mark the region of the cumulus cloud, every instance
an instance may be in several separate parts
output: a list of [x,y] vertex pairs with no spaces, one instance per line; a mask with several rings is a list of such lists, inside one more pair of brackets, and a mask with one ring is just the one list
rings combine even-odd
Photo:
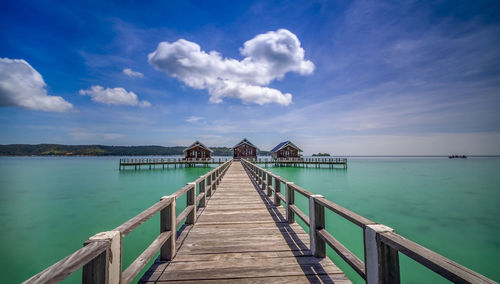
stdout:
[[197,43],[181,39],[172,43],[166,42],[161,42],[155,51],[148,55],[149,62],[155,69],[163,71],[168,75],[178,79],[190,87],[197,89],[206,89],[210,95],[210,101],[216,103],[222,102],[223,98],[228,97],[237,98],[245,102],[253,102],[261,105],[274,102],[283,105],[289,105],[292,100],[292,95],[266,86],[274,80],[283,78],[287,72],[294,72],[304,75],[311,74],[314,70],[314,64],[310,61],[304,59],[304,51],[299,40],[296,35],[285,29],[260,34],[246,42],[239,52],[245,57],[241,60],[224,58],[217,51],[204,52]]
[[46,84],[41,74],[34,69],[29,63],[22,59],[18,59],[0,58],[0,106],[17,106],[30,109],[51,112],[65,112],[73,109],[73,105],[59,96],[48,96],[46,88]]
[[90,96],[92,101],[105,104],[116,105],[125,105],[145,107],[149,107],[152,105],[147,101],[139,101],[137,96],[133,91],[128,92],[123,88],[105,88],[99,85],[95,85],[86,90],[80,90],[79,93],[81,95],[86,95]]
[[124,68],[122,72],[126,75],[130,77],[136,77],[141,78],[145,75],[144,74],[140,72],[134,71],[133,70],[129,68]]

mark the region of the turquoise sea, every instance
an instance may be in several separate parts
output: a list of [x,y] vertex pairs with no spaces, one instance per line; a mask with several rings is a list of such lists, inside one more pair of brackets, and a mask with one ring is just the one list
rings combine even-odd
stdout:
[[[449,159],[445,158],[349,158],[348,169],[286,168],[270,168],[273,172],[301,186],[372,220],[392,227],[400,234],[495,280],[500,282],[500,263],[497,257],[500,253],[500,184],[500,158]],[[188,182],[207,172],[211,168],[192,168],[118,171],[118,157],[1,157],[0,162],[0,222],[2,226],[0,237],[0,283],[19,283],[80,248],[87,238],[101,231],[111,230],[156,202],[161,196],[171,194]],[[159,217],[155,216],[124,239],[124,267],[131,263],[156,236],[159,230]],[[327,217],[327,230],[363,259],[362,233],[360,229],[330,212]],[[402,283],[446,283],[440,277],[404,256],[400,256]],[[330,250],[329,254],[356,284],[363,282]],[[306,200],[296,194],[296,204],[307,213]],[[77,273],[64,282],[78,284],[81,276]]]

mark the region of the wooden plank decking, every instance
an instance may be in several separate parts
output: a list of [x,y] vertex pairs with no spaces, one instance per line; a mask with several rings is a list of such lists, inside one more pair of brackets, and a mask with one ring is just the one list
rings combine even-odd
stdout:
[[178,253],[172,261],[155,263],[141,279],[142,283],[236,283],[351,283],[340,269],[329,258],[314,258],[309,251],[309,236],[299,225],[286,223],[284,211],[281,207],[275,207],[272,201],[253,184],[240,162],[234,161],[204,210],[199,213],[197,222],[185,230],[178,239]]

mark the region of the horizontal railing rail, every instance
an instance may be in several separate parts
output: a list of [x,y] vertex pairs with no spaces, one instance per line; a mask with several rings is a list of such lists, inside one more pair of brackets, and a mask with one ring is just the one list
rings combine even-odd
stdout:
[[[176,246],[177,228],[184,222],[187,226],[196,223],[197,208],[205,208],[207,200],[216,189],[233,160],[228,160],[221,165],[213,169],[206,174],[191,182],[171,195],[162,197],[159,201],[150,207],[111,231],[99,233],[87,240],[82,248],[27,280],[23,283],[55,283],[60,282],[79,269],[83,267],[82,283],[119,283],[126,284],[130,283],[153,257],[160,251],[160,260],[172,260],[176,253]],[[157,213],[160,213],[160,233],[146,249],[122,272],[122,239]],[[176,210],[176,201],[183,193],[187,195],[186,207],[177,217]]]
[[81,248],[75,252],[34,276],[24,282],[25,283],[57,283],[63,280],[76,271],[88,263],[92,261],[107,251],[110,246],[109,242],[104,241],[102,242],[95,242]]
[[135,159],[129,158],[120,158],[120,165],[125,165],[132,164],[130,165],[141,164],[156,164],[175,163],[194,162],[198,162],[202,163],[205,162],[218,163],[222,163],[231,159],[229,158],[139,158]]
[[[381,224],[376,223],[341,206],[328,200],[320,195],[316,195],[283,178],[248,161],[242,159],[242,163],[256,183],[270,197],[274,197],[274,204],[279,207],[283,202],[286,214],[286,218],[289,223],[294,223],[297,215],[310,229],[310,249],[313,256],[322,258],[326,257],[326,243],[330,246],[353,270],[370,284],[375,283],[400,283],[399,258],[398,252],[402,253],[443,277],[455,283],[498,283],[490,279],[397,234],[393,229]],[[340,216],[363,229],[365,263],[348,249],[325,229],[325,208]],[[309,216],[301,211],[295,204],[295,191],[309,199]],[[285,184],[285,194],[281,194],[281,183]]]
[[284,157],[274,158],[270,157],[272,158],[263,158],[251,159],[253,160],[246,159],[246,160],[254,162],[258,164],[263,163],[289,162],[306,163],[334,163],[343,164],[347,163],[347,158],[318,158],[312,157],[314,158],[306,157]]

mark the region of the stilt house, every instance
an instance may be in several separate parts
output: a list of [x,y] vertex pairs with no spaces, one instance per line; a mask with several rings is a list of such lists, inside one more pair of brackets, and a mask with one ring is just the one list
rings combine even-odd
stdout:
[[198,160],[206,160],[211,158],[211,153],[212,155],[213,151],[202,143],[198,141],[196,141],[190,146],[183,150],[185,159]]
[[255,160],[257,156],[257,152],[258,148],[245,138],[233,147],[233,158],[238,159],[244,158],[245,159]]
[[284,141],[286,142],[282,142],[275,147],[271,150],[271,154],[273,159],[287,159],[291,158],[295,159],[300,158],[300,152],[302,152],[303,151],[290,141]]

